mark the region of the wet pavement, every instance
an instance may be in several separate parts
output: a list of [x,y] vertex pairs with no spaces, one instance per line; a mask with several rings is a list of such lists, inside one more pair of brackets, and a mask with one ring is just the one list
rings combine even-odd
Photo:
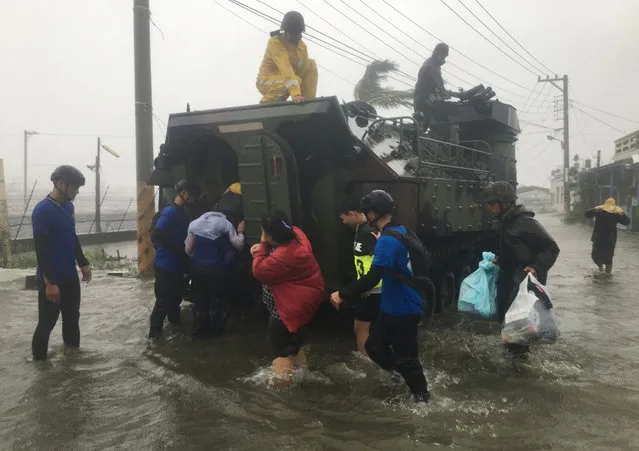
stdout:
[[0,449],[109,449],[358,450],[375,449],[402,450],[451,448],[491,450],[586,449],[639,449],[639,304],[636,285],[639,277],[639,237],[620,233],[613,277],[599,277],[590,260],[589,228],[562,225],[556,216],[540,216],[541,221],[558,242],[562,251],[548,281],[562,335],[555,345],[537,347],[529,364],[514,368],[501,350],[498,325],[465,320],[455,315],[439,315],[432,324],[422,330],[422,357],[434,397],[428,406],[412,405],[402,385],[397,385],[368,362],[353,355],[354,341],[343,325],[315,330],[309,338],[309,371],[296,376],[296,382],[289,389],[272,388],[264,317],[256,313],[235,314],[228,335],[205,343],[190,342],[187,325],[167,333],[163,341],[151,345],[144,337],[153,300],[150,282],[99,275],[83,290],[81,351],[71,352],[62,347],[60,325],[52,333],[49,362],[30,362],[30,342],[37,315],[36,293],[23,291],[22,272],[5,272],[0,278]]

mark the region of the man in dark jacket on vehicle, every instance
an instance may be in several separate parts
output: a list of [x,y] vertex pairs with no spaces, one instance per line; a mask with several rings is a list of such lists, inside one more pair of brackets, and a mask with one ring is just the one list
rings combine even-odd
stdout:
[[441,68],[445,63],[449,53],[449,46],[444,43],[439,43],[435,47],[431,56],[424,62],[419,71],[417,81],[414,92],[414,110],[418,113],[422,113],[424,117],[424,121],[422,125],[424,131],[428,128],[433,118],[432,110],[435,102],[445,100],[451,97],[452,93],[446,90],[445,87]]
[[185,206],[196,201],[200,193],[199,187],[194,183],[184,180],[175,185],[176,196],[173,204],[165,207],[160,213],[153,227],[151,236],[156,252],[154,263],[155,277],[155,291],[156,301],[150,319],[150,327],[149,338],[155,338],[161,334],[166,316],[172,324],[180,324],[180,306],[184,290],[184,276],[188,269],[188,257],[185,252],[184,245],[189,224],[189,220],[185,211]]
[[[554,264],[560,251],[556,243],[539,222],[534,219],[534,213],[515,203],[516,199],[515,189],[511,183],[504,181],[500,181],[489,184],[484,190],[483,196],[489,210],[499,220],[497,257],[500,270],[498,279],[497,296],[498,310],[502,322],[508,309],[515,298],[519,284],[525,274],[530,273],[542,284],[546,284],[549,270]],[[508,344],[508,350],[513,354],[523,354],[529,351],[528,346],[524,345]]]

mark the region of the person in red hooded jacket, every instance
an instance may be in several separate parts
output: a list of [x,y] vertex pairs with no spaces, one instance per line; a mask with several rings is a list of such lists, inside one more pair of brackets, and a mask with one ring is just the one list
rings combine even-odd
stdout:
[[292,226],[284,213],[278,211],[262,216],[262,234],[261,243],[253,246],[251,250],[253,257],[252,269],[254,277],[264,285],[264,297],[269,311],[268,338],[274,353],[273,371],[277,376],[288,379],[295,368],[306,365],[306,357],[303,348],[303,327],[311,321],[321,304],[324,288],[323,277],[318,264],[313,254],[311,245],[307,237],[299,228]]

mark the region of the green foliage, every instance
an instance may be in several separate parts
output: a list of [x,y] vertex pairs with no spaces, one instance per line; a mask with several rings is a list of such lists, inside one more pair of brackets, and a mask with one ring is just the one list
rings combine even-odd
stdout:
[[568,224],[583,223],[588,223],[584,216],[585,211],[592,205],[591,195],[594,182],[592,175],[588,170],[571,167],[568,172],[568,187],[570,191],[575,193],[575,199],[572,203],[570,212],[563,217],[563,222]]
[[407,107],[412,108],[413,90],[395,90],[381,85],[386,81],[389,74],[397,71],[399,67],[398,64],[389,60],[375,60],[367,66],[364,74],[362,78],[356,85],[354,91],[354,99],[366,102],[374,106],[387,109],[391,109],[401,107]]

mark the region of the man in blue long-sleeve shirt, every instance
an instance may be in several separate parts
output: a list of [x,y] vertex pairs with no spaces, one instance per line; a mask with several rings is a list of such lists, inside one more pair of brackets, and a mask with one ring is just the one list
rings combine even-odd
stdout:
[[150,319],[149,339],[161,335],[165,318],[174,325],[180,323],[180,306],[184,290],[184,276],[188,269],[188,258],[184,250],[184,242],[186,238],[189,221],[185,210],[185,206],[194,202],[198,199],[200,192],[199,188],[196,184],[186,181],[181,181],[175,186],[176,196],[173,204],[166,207],[161,211],[153,227],[151,236],[156,252],[154,263],[155,279],[155,284],[154,288],[156,300]]

